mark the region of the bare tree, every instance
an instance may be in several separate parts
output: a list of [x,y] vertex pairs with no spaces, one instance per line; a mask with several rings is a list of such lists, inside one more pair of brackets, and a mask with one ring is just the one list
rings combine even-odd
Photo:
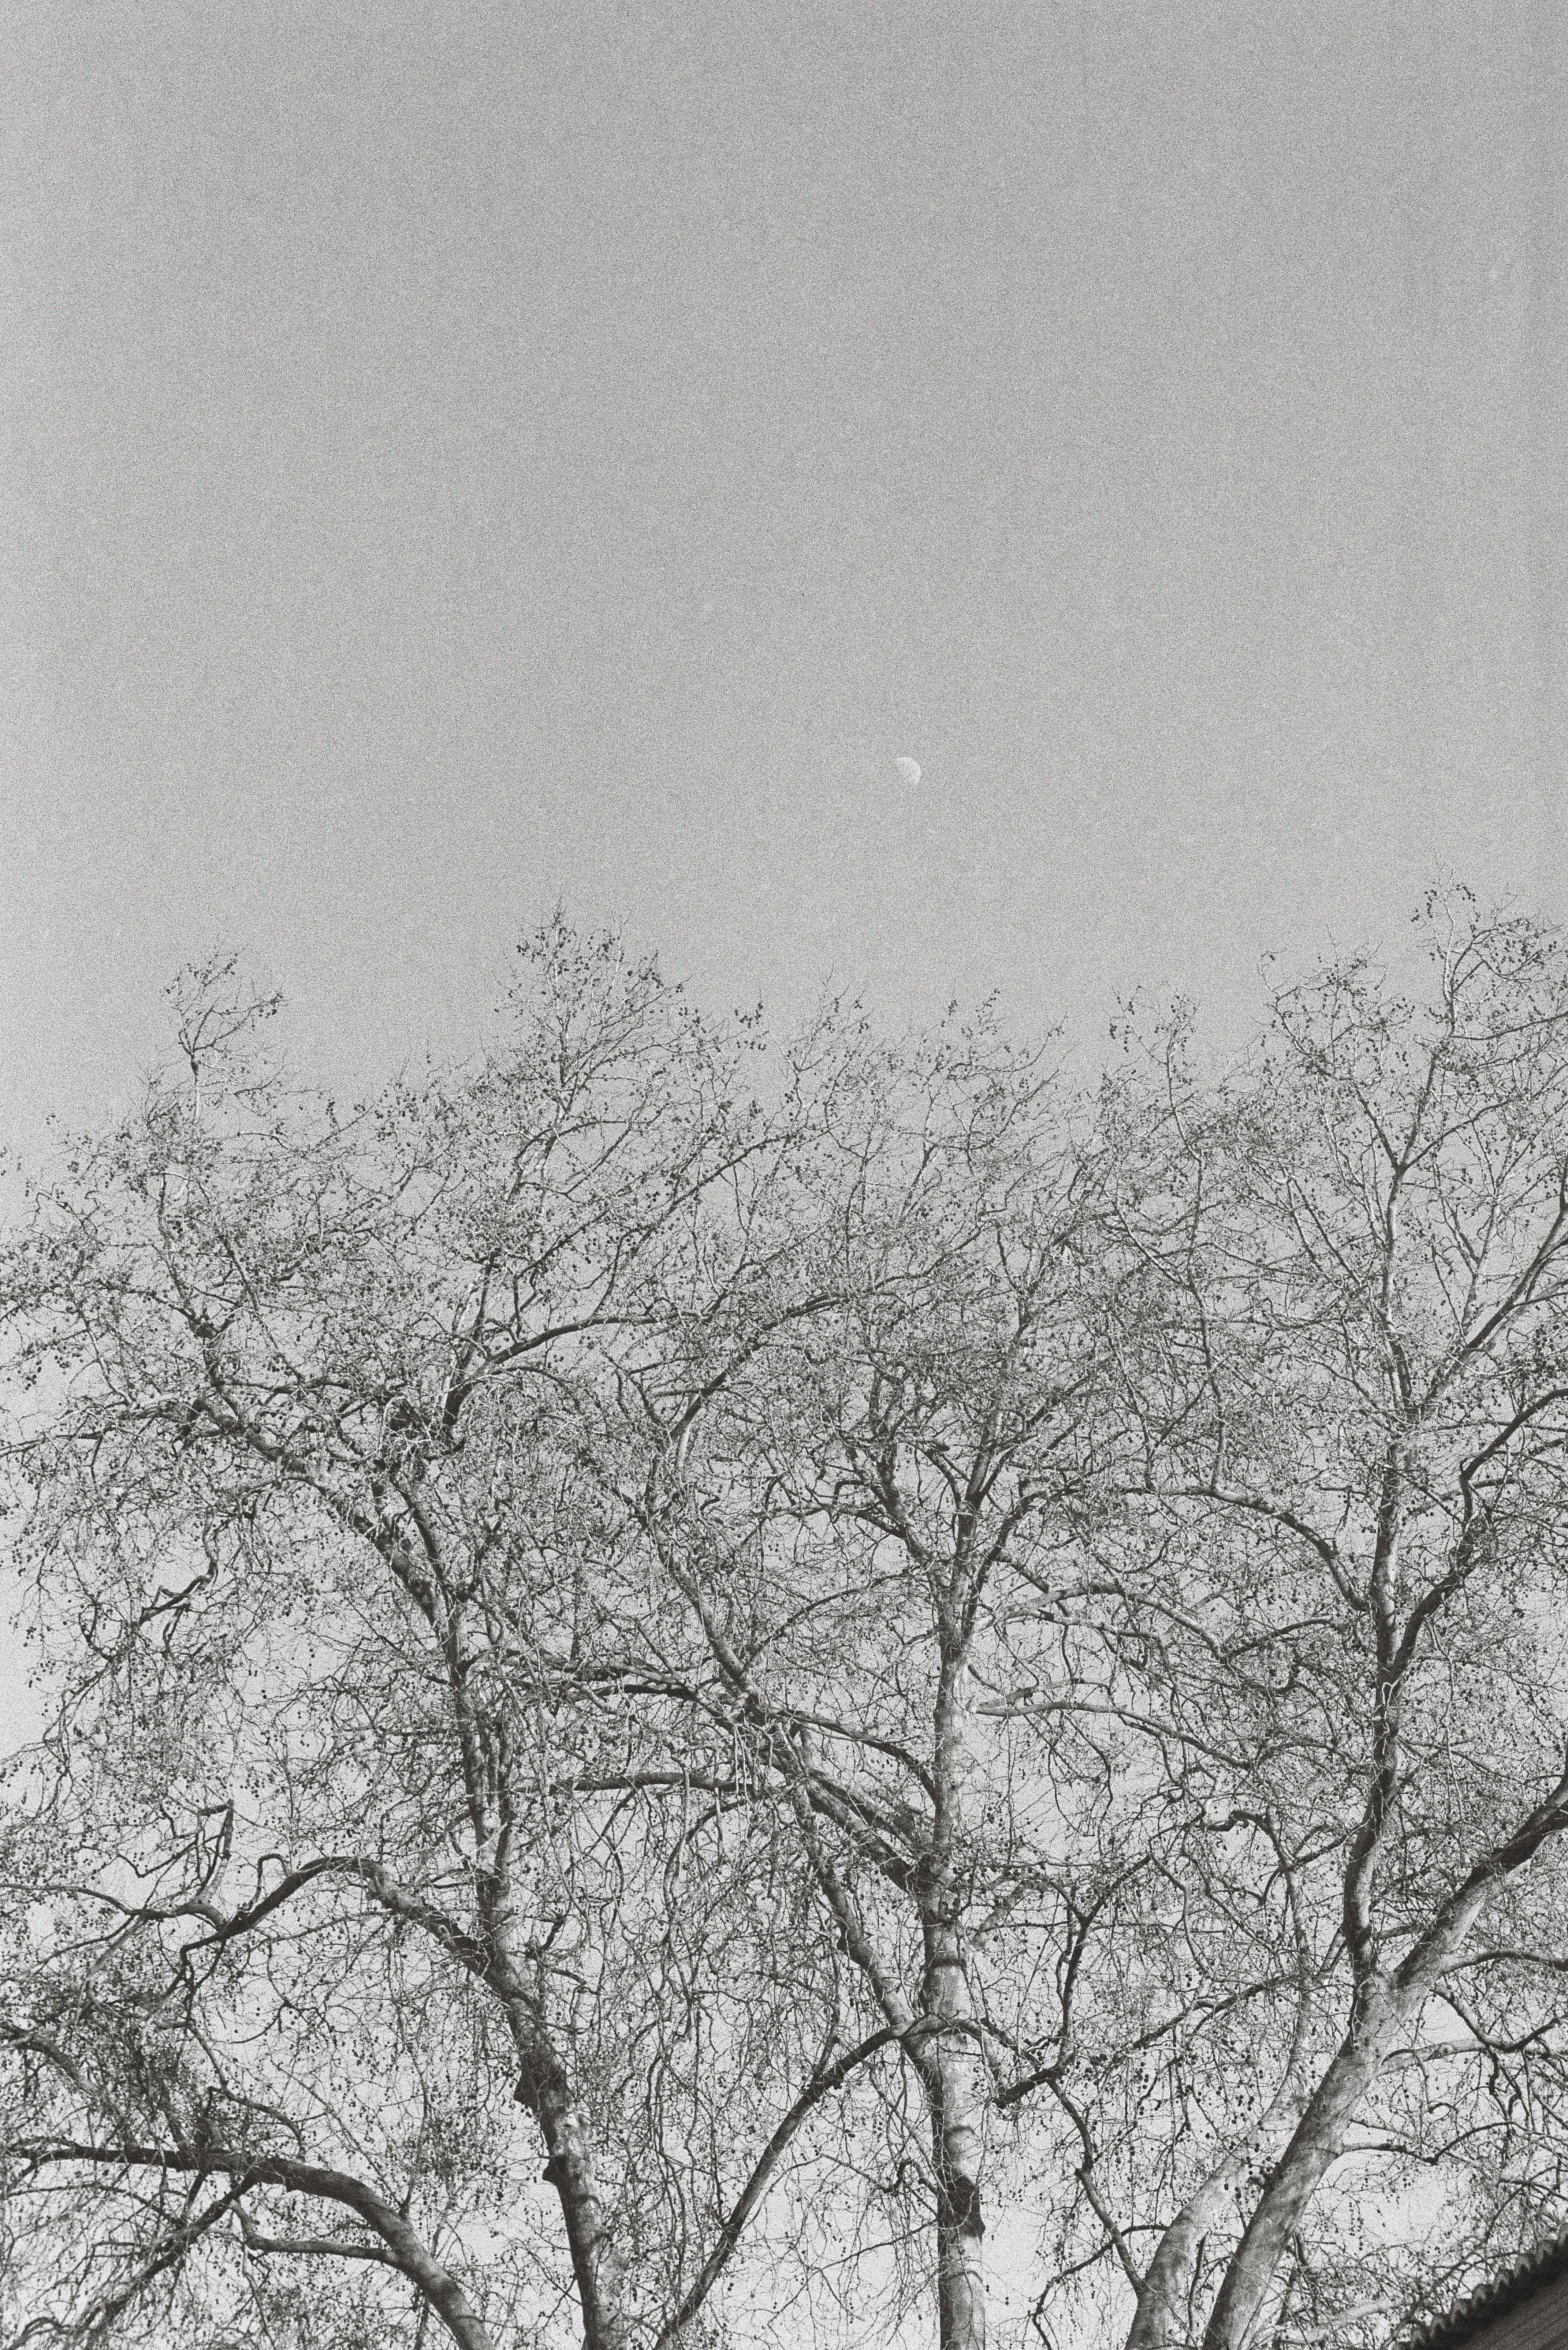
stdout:
[[1021,1709],[1019,1651],[1056,1593],[1069,1497],[1093,1479],[1095,1333],[1079,1259],[1094,1255],[1097,1171],[1064,1091],[1039,1060],[1013,1054],[982,1023],[903,1059],[890,1053],[831,1124],[836,1156],[817,1165],[811,1316],[777,1320],[766,1344],[672,1364],[641,1384],[606,1455],[664,1573],[702,1634],[762,1787],[770,1788],[856,1982],[867,2030],[901,2051],[927,2139],[923,2149],[901,2104],[889,2104],[892,2207],[926,2204],[931,2264],[943,2350],[971,2350],[986,2339],[985,2170],[997,2116],[1052,2088],[1073,1950],[1075,1874],[1103,1879],[1101,1844],[1087,1831],[1103,1786],[1097,1767],[1086,1777],[1063,1723]]
[[[1129,1178],[1126,1232],[1145,1269],[1120,1287],[1118,1353],[1129,1451],[1123,1507],[1085,1535],[1100,1564],[1114,1673],[1094,1698],[1128,1742],[1155,1810],[1141,1892],[1167,1928],[1163,1964],[1123,1963],[1149,2014],[1135,2062],[1109,2068],[1099,2102],[1119,2155],[1120,2247],[1136,2241],[1134,2350],[1202,2339],[1210,2350],[1364,2325],[1421,2294],[1357,2224],[1357,2202],[1400,2196],[1420,2169],[1463,2192],[1456,2259],[1494,2230],[1561,2227],[1563,1831],[1568,1825],[1564,1500],[1568,1495],[1568,963],[1559,944],[1522,919],[1482,921],[1461,897],[1427,909],[1434,984],[1425,1000],[1400,994],[1363,958],[1280,994],[1258,1066],[1215,1089],[1194,1082],[1173,1043],[1156,1087],[1132,1086],[1117,1109]],[[1130,1914],[1119,1927],[1124,1951],[1141,1946]]]
[[1030,2323],[1157,2350],[1372,2338],[1484,2252],[1560,2224],[1568,2099],[1562,1953],[1568,1726],[1563,1500],[1568,1451],[1568,962],[1545,933],[1450,902],[1429,910],[1434,986],[1407,998],[1359,959],[1280,994],[1256,1059],[1209,1081],[1175,1033],[1089,1102],[983,1022],[896,1051],[829,1013],[767,1074],[610,945],[556,932],[535,952],[506,1036],[467,1069],[424,1072],[352,1117],[289,1092],[259,1056],[255,1007],[218,971],[188,1001],[182,1063],[118,1137],[83,1152],[8,1263],[29,1562],[60,1707],[6,1814],[0,1946],[0,2206],[9,2338],[354,2341],[587,2341],[592,2350],[694,2350],[698,2343],[934,2318],[943,2350],[996,2338],[986,2246],[1039,2269]]
[[[309,2254],[393,2269],[462,2342],[486,2338],[482,2306],[548,2306],[566,2280],[530,2247],[540,2218],[522,2181],[518,2107],[538,2131],[586,2343],[609,2350],[698,2312],[801,2126],[836,2084],[843,2051],[823,2053],[810,1991],[822,1932],[755,1839],[744,1781],[692,1770],[684,1662],[576,1458],[589,1398],[642,1356],[666,1299],[747,1289],[736,1234],[769,1249],[813,1115],[789,1081],[772,1117],[747,1102],[737,1062],[647,970],[558,930],[533,957],[511,1036],[475,1068],[406,1085],[353,1119],[286,1092],[254,1055],[255,1012],[224,971],[204,973],[184,1007],[184,1064],[109,1147],[81,1156],[14,1268],[36,1390],[29,1558],[71,1652],[41,1801],[61,1863],[28,1883],[55,1915],[15,1952],[2,2028],[13,2059],[9,2155],[17,2181],[71,2177],[90,2244],[76,2314],[36,2322],[83,2335],[223,2239],[247,2264]],[[741,2097],[763,2126],[737,2181],[710,2157]],[[351,2239],[264,2210],[312,2194],[355,2215]],[[486,2261],[504,2181],[511,2249]],[[219,2198],[169,2214],[179,2177]],[[106,2002],[92,1985],[122,1967],[135,1988]],[[54,2129],[35,2126],[45,2077]],[[98,2228],[110,2181],[121,2216]]]

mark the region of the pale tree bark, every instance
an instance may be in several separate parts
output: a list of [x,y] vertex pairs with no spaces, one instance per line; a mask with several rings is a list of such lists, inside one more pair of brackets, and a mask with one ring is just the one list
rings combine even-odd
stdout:
[[1379,1996],[1354,2034],[1336,2052],[1269,2179],[1227,2269],[1205,2333],[1205,2350],[1241,2350],[1253,2337],[1309,2203],[1329,2168],[1343,2151],[1348,2133],[1385,2059],[1403,2033],[1407,2011],[1395,1997]]
[[963,1965],[953,1932],[946,1922],[934,1922],[927,1929],[926,2007],[919,2024],[917,2064],[930,2108],[937,2195],[936,2223],[940,2350],[983,2350],[988,2335],[982,2192],[986,2096]]
[[1210,2237],[1233,2228],[1241,2195],[1260,2162],[1278,2159],[1302,2100],[1299,2069],[1300,2035],[1283,2083],[1247,2141],[1233,2149],[1202,2178],[1166,2227],[1137,2289],[1137,2310],[1125,2350],[1179,2350],[1192,2339],[1194,2302],[1204,2248]]
[[944,1658],[937,1691],[935,1768],[936,1798],[931,1847],[918,1876],[925,1962],[922,2014],[914,2054],[930,2106],[937,2193],[937,2281],[940,2350],[985,2350],[987,2319],[982,2178],[988,2089],[973,2011],[961,1935],[963,1892],[959,1879],[965,1826],[966,1741],[963,1708],[967,1677],[958,1628],[944,1624]]
[[517,2092],[518,2099],[536,2118],[548,2152],[543,2174],[558,2196],[579,2298],[585,2350],[624,2350],[634,2336],[626,2302],[626,2278],[596,2174],[591,2136],[583,2113],[571,2093],[564,2067],[541,2035],[526,2046]]
[[[1296,2013],[1291,2041],[1280,2082],[1249,2133],[1208,2168],[1164,2229],[1146,2269],[1134,2281],[1138,2304],[1125,2350],[1185,2350],[1196,2334],[1195,2312],[1206,2245],[1213,2235],[1224,2239],[1232,2231],[1244,2191],[1261,2166],[1276,2161],[1288,2141],[1306,2098],[1313,1969],[1291,1860],[1271,1820],[1259,1818],[1287,1889],[1295,1945]],[[1124,2266],[1132,2273],[1130,2257],[1121,2246]]]
[[987,2297],[982,2196],[985,2117],[990,2099],[962,1950],[956,1903],[934,1889],[921,1895],[925,1957],[921,2004],[918,2010],[875,1950],[859,1907],[822,1845],[806,1798],[796,1805],[814,1874],[843,1931],[845,1947],[860,1970],[918,2078],[929,2120],[935,2185],[936,2272],[940,2350],[983,2350],[987,2339]]
[[857,1814],[800,1748],[789,1707],[772,1705],[723,1630],[697,1578],[683,1562],[649,1498],[641,1506],[642,1520],[672,1580],[695,1611],[719,1667],[738,1697],[769,1766],[781,1772],[811,1872],[889,2032],[902,2046],[922,2089],[931,2129],[940,2350],[986,2350],[987,2310],[982,2193],[985,2122],[991,2091],[970,1990],[963,1937],[969,1673],[967,1655],[978,1594],[974,1563],[962,1553],[939,1611],[942,1658],[935,1695],[930,1825],[913,1860],[900,1860],[879,1836],[858,1839],[882,1876],[916,1904],[924,1960],[918,2004],[879,1950],[856,1898],[823,1841],[824,1822],[843,1829]]
[[1220,2165],[1192,2193],[1167,2227],[1138,2287],[1136,2313],[1125,2350],[1175,2350],[1189,2338],[1191,2306],[1202,2250],[1211,2232],[1232,2218],[1236,2195],[1245,2177],[1245,2165],[1233,2158]]
[[[543,2176],[556,2192],[579,2298],[584,2350],[626,2350],[633,2332],[625,2271],[597,2174],[592,2133],[549,2024],[543,2000],[529,1983],[519,1934],[513,1878],[514,1825],[526,1808],[511,1780],[511,1743],[506,1722],[474,1702],[464,1667],[462,1606],[452,1595],[463,1575],[449,1567],[441,1541],[408,1481],[388,1477],[378,1495],[383,1519],[370,1529],[371,1539],[429,1625],[448,1677],[475,1857],[475,1879],[481,1931],[460,1955],[502,2005],[520,2064],[515,2096],[538,2124],[547,2155]],[[402,1527],[386,1518],[386,1497],[395,1492],[421,1536],[423,1556],[413,1556]]]
[[1393,2051],[1409,2039],[1429,1998],[1462,1953],[1493,1889],[1528,1863],[1546,1841],[1568,1829],[1568,1775],[1568,1770],[1508,1837],[1479,1859],[1439,1908],[1429,1928],[1395,1972],[1372,1971],[1357,1987],[1350,2029],[1315,2089],[1285,2150],[1269,2176],[1227,2270],[1205,2334],[1205,2350],[1243,2350],[1257,2336],[1281,2270],[1313,2194],[1340,2155],[1367,2096]]
[[[248,2247],[259,2254],[300,2253],[375,2260],[407,2277],[462,2350],[498,2350],[498,2345],[451,2270],[433,2254],[405,2216],[360,2179],[334,2168],[276,2156],[253,2157],[218,2146],[203,2146],[199,2152],[179,2147],[126,2144],[86,2145],[64,2140],[22,2146],[17,2150],[37,2166],[77,2164],[225,2178],[235,2183],[226,2207],[250,2189],[273,2186],[293,2195],[317,2197],[351,2211],[381,2242],[368,2248],[334,2241],[267,2238],[249,2226],[244,2232]],[[155,2260],[145,2271],[149,2278],[161,2264]]]

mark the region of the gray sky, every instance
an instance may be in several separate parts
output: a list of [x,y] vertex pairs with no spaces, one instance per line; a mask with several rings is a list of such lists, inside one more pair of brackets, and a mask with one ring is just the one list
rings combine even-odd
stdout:
[[1118,988],[1189,988],[1232,1025],[1256,1003],[1259,955],[1392,931],[1439,868],[1562,912],[1567,313],[1563,287],[1568,34],[1555,1],[1133,6],[985,0],[563,0],[560,5],[12,0],[3,9],[3,744],[0,1112],[14,1149],[36,1153],[46,1112],[95,1116],[155,1046],[162,981],[216,938],[239,942],[296,1000],[310,1050],[340,1081],[366,1080],[426,1037],[452,1041],[491,996],[506,943],[563,898],[578,919],[622,921],[714,1006],[760,997],[789,1018],[831,977],[901,1015],[999,985],[1015,1014],[1094,1029]]

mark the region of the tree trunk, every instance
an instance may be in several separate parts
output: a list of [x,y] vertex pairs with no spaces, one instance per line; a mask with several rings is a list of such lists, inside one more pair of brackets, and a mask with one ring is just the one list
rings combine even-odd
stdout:
[[1261,2162],[1277,2160],[1303,2102],[1300,2084],[1301,2041],[1299,2035],[1283,2080],[1246,2141],[1229,2152],[1193,2190],[1163,2233],[1146,2272],[1125,2350],[1176,2350],[1192,2341],[1194,2293],[1203,2246],[1212,2232],[1228,2231],[1247,2180]]
[[909,2039],[930,2112],[937,2191],[937,2267],[940,2350],[984,2350],[987,2318],[981,2195],[984,2115],[987,2095],[957,1931],[947,1902],[927,1911],[924,1923],[926,1962],[923,2011]]
[[1369,2089],[1410,2018],[1410,2004],[1385,1981],[1373,1985],[1361,2012],[1307,2103],[1293,2135],[1271,2173],[1226,2272],[1204,2339],[1204,2350],[1245,2350],[1310,2200],[1331,2165],[1343,2150],[1345,2139]]
[[937,2189],[937,2247],[940,2350],[985,2350],[987,2314],[980,2187],[988,2088],[975,2031],[960,1932],[965,1785],[969,1759],[966,1740],[967,1673],[960,1648],[948,1641],[937,1696],[935,1755],[937,1795],[933,1837],[921,1891],[925,1971],[917,2058],[931,2113]]
[[[984,2091],[978,2077],[978,2052],[972,2038],[945,2032],[932,2040],[923,2064],[931,2113],[937,2185],[937,2235],[939,2338],[941,2350],[984,2350],[987,2318],[981,2197]],[[940,1994],[927,2009],[934,2022],[968,2019],[967,1988],[957,1959],[937,1962],[940,1973],[956,1987],[945,2000]]]
[[1242,2166],[1226,2163],[1200,2185],[1166,2228],[1146,2273],[1125,2350],[1172,2350],[1191,2339],[1191,2295],[1202,2247],[1209,2233],[1224,2222],[1233,2207],[1237,2183],[1230,2173]]
[[555,2188],[560,2201],[580,2301],[585,2350],[625,2350],[632,2337],[631,2316],[625,2305],[625,2279],[596,2181],[587,2133],[580,2110],[568,2096],[547,2089],[538,2113],[548,2152],[544,2176]]
[[624,2273],[597,2183],[588,2131],[559,2058],[511,1983],[507,1985],[508,2011],[521,2065],[515,2096],[538,2120],[548,2154],[543,2176],[554,2187],[560,2203],[578,2294],[585,2350],[626,2350],[632,2339],[632,2320],[627,2304]]

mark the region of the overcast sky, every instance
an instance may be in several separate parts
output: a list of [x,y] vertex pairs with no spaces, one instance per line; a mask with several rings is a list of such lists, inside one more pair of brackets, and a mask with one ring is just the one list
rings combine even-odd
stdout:
[[1051,6],[1047,0],[516,0],[505,6],[395,0],[9,0],[0,70],[4,234],[0,1110],[14,1150],[36,1156],[46,1115],[99,1116],[157,1045],[160,987],[182,958],[233,940],[296,1000],[307,1050],[340,1082],[367,1081],[425,1040],[457,1041],[492,993],[506,942],[552,908],[624,924],[716,1008],[759,997],[789,1019],[832,977],[900,1016],[999,986],[1015,1017],[1094,1032],[1117,990],[1186,988],[1233,1029],[1257,1002],[1259,957],[1391,932],[1440,869],[1563,912],[1567,37],[1557,0]]

